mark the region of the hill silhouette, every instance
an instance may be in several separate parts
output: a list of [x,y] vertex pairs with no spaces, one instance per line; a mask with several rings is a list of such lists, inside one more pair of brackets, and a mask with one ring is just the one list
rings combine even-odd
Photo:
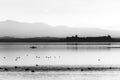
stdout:
[[76,35],[76,34],[84,37],[84,36],[88,37],[92,37],[99,36],[108,35],[108,34],[112,36],[113,37],[120,37],[120,32],[114,31],[105,30],[101,29],[93,28],[81,28],[83,27],[79,28],[75,27],[59,26],[53,26],[43,23],[30,23],[20,22],[9,20],[5,21],[0,22],[0,35],[1,37],[4,36],[22,37],[26,38],[33,37],[37,37],[41,36],[42,37],[46,36],[50,37],[48,36],[59,37],[64,37],[69,36]]

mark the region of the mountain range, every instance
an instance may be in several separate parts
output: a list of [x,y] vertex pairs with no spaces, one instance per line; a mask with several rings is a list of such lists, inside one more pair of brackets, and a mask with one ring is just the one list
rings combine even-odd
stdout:
[[85,28],[80,26],[80,28],[78,27],[61,26],[52,26],[48,24],[42,23],[30,23],[20,22],[9,20],[5,21],[1,21],[0,24],[0,37],[6,37],[4,36],[13,37],[65,37],[69,36],[76,35],[76,34],[81,37],[95,36],[99,36],[110,35],[113,37],[120,37],[120,32],[116,31],[107,30],[95,28]]

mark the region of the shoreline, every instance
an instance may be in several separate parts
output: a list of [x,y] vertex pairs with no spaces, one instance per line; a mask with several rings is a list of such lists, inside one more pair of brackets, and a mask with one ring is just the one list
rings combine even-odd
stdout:
[[74,66],[76,67],[72,66],[68,67],[70,66],[41,66],[35,65],[37,66],[13,66],[15,67],[11,66],[10,67],[8,66],[4,67],[0,67],[0,72],[36,72],[47,71],[45,72],[52,71],[120,71],[120,67],[115,67],[111,66],[107,67],[109,66],[105,67],[101,67],[103,66],[97,67],[99,66],[94,67],[92,66],[84,67],[80,67]]

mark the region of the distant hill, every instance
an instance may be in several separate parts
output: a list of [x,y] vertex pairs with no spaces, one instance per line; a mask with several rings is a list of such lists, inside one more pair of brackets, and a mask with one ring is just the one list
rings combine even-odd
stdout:
[[86,36],[99,36],[108,35],[108,34],[112,36],[113,37],[120,37],[120,32],[106,30],[94,28],[78,28],[63,26],[53,26],[43,23],[27,23],[14,21],[8,20],[6,21],[4,21],[0,22],[0,37],[5,36],[20,37],[62,37],[71,36],[77,34],[77,35],[82,37],[83,35],[83,37]]

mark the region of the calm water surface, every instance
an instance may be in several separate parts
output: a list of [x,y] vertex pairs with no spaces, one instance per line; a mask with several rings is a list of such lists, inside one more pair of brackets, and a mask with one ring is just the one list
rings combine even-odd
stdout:
[[[97,43],[93,45],[66,45],[63,43],[58,43],[51,44],[47,43],[45,44],[37,43],[11,43],[9,44],[5,43],[0,45],[0,65],[2,66],[6,65],[10,66],[17,65],[25,65],[23,66],[29,65],[33,65],[37,64],[42,65],[106,65],[119,65],[120,63],[120,47],[119,43],[113,43],[106,45],[101,45],[100,42],[97,46]],[[38,47],[36,49],[32,49],[29,47],[34,46]]]
[[34,73],[24,72],[3,72],[5,73],[1,72],[0,75],[0,80],[120,80],[120,73],[119,71],[115,72],[114,71],[110,72],[109,71],[105,72],[102,72],[98,71],[100,72],[38,72]]
[[[120,64],[120,43],[86,43],[53,43],[11,43],[1,43],[0,46],[0,66],[19,66],[17,65],[24,66],[33,66],[37,64],[41,66],[42,65],[55,65],[59,66],[68,65],[98,65],[103,66],[107,65],[114,66],[119,66]],[[120,80],[120,72],[118,71],[88,71],[84,72],[76,71],[68,71],[64,72],[62,71],[60,72],[37,72],[33,73],[29,72],[0,72],[0,80],[42,80]],[[38,47],[36,49],[32,49],[29,47],[34,46]]]

